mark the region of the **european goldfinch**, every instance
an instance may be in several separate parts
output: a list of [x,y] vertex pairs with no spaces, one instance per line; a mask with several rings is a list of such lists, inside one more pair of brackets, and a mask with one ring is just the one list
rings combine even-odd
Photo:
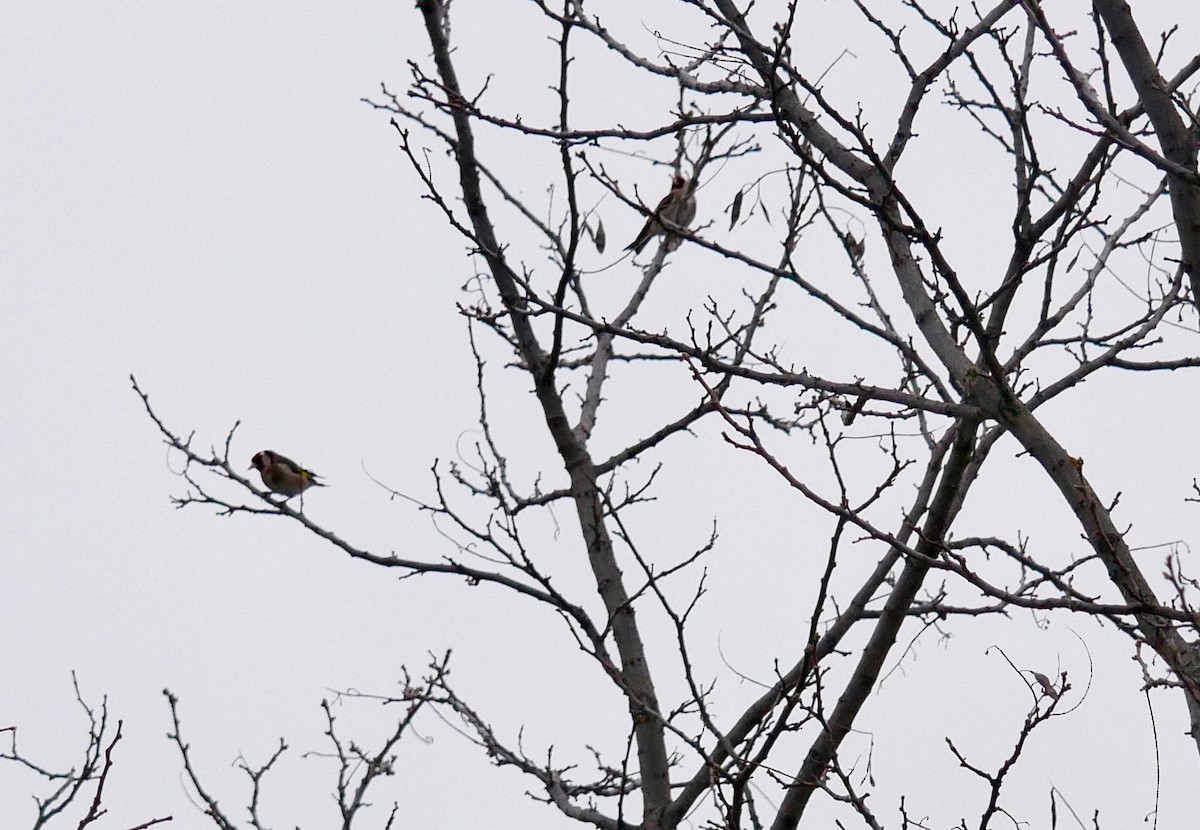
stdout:
[[[682,229],[687,227],[695,217],[697,208],[695,196],[687,180],[683,176],[677,175],[673,178],[671,190],[659,203],[652,216],[648,217],[645,224],[635,240],[625,249],[640,253],[653,236],[667,234],[673,229]],[[673,250],[681,244],[681,239],[676,236],[669,239],[668,249]]]
[[312,486],[325,486],[313,472],[302,467],[293,461],[271,450],[264,450],[254,455],[251,462],[251,468],[259,471],[265,486],[272,491],[281,495],[287,499],[302,493]]

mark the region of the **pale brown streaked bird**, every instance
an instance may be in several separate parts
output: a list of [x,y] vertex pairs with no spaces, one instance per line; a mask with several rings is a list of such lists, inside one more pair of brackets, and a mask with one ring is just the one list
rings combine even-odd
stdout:
[[316,479],[320,477],[288,458],[270,450],[265,450],[254,454],[250,467],[259,471],[265,486],[272,491],[281,495],[287,499],[300,494],[312,486],[327,486]]
[[[672,229],[684,229],[694,220],[697,210],[695,195],[688,181],[683,176],[677,175],[673,179],[670,192],[660,201],[652,216],[648,217],[645,224],[635,240],[625,249],[640,253],[653,236],[669,234]],[[668,242],[669,250],[675,250],[682,241],[678,236],[672,236]]]

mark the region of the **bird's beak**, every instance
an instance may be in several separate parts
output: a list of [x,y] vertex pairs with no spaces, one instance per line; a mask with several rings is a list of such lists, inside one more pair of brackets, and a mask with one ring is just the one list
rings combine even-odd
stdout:
[[253,469],[255,468],[253,463],[246,469]]

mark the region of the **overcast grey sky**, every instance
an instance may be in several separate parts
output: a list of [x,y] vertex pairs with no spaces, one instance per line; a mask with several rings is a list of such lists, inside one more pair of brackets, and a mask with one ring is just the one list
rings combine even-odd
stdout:
[[[438,335],[454,325],[453,304],[464,268],[457,246],[437,276],[412,268],[415,253],[431,265],[439,229],[403,191],[394,133],[360,101],[388,77],[402,77],[415,17],[405,4],[99,5],[9,4],[3,12],[3,126],[4,417],[3,554],[0,721],[19,725],[20,747],[51,766],[72,764],[86,726],[71,697],[71,670],[91,703],[106,695],[125,728],[109,802],[113,818],[130,823],[173,812],[179,828],[206,826],[187,799],[165,735],[169,722],[161,688],[176,691],[197,753],[231,808],[240,798],[230,764],[240,751],[253,761],[286,734],[299,751],[322,748],[319,701],[331,686],[394,691],[401,661],[424,667],[426,650],[464,644],[458,633],[479,628],[437,612],[450,585],[414,584],[402,592],[392,579],[335,556],[284,522],[231,520],[171,508],[167,496],[180,492],[167,456],[128,385],[132,371],[172,423],[217,442],[239,418],[238,454],[271,447],[293,455],[329,478],[331,499],[309,511],[347,525],[365,545],[437,544],[425,521],[387,500],[362,474],[360,461],[396,483],[416,485],[437,455],[451,455],[459,432],[471,425],[470,357]],[[420,744],[396,795],[407,802],[450,774],[442,754]],[[17,827],[29,815],[28,780],[0,769],[0,827]],[[326,788],[294,786],[280,791],[281,823],[300,821],[306,808],[332,810]]]
[[[0,266],[5,288],[0,330],[3,429],[0,433],[0,727],[17,726],[21,750],[51,768],[74,764],[87,726],[72,698],[71,671],[91,704],[103,699],[126,726],[106,800],[113,829],[173,813],[172,829],[210,826],[190,801],[167,732],[166,686],[180,696],[185,736],[220,803],[239,819],[248,789],[232,761],[263,762],[283,735],[293,749],[263,795],[269,825],[333,826],[333,763],[299,756],[326,748],[319,702],[336,688],[395,693],[402,663],[420,674],[432,653],[454,648],[453,679],[503,734],[586,761],[585,744],[620,753],[620,701],[592,693],[599,679],[551,615],[486,588],[427,578],[404,581],[343,556],[286,520],[173,509],[168,496],[182,492],[175,465],[128,384],[132,372],[170,426],[219,444],[236,421],[235,458],[271,447],[318,471],[332,486],[305,499],[306,512],[360,546],[433,558],[451,549],[427,518],[372,483],[364,469],[404,492],[429,496],[433,460],[454,458],[476,429],[474,367],[456,305],[476,266],[419,191],[386,118],[358,100],[408,81],[406,61],[428,55],[412,3],[96,4],[8,3],[0,13],[5,46],[0,52]],[[661,519],[648,538],[677,556],[704,543],[710,517],[720,518],[723,543],[709,568],[719,589],[698,629],[703,662],[729,692],[726,718],[757,691],[733,670],[770,680],[776,649],[760,635],[804,624],[793,597],[806,572],[801,546],[825,544],[784,488],[749,459],[725,458],[732,480],[714,480],[696,443],[680,442],[658,516],[704,517],[698,524]],[[1001,758],[1029,703],[989,644],[1053,675],[1060,664],[1082,685],[1088,657],[1061,624],[1031,638],[983,623],[945,644],[927,636],[873,702],[871,726],[911,736],[879,746],[873,762],[882,771],[927,761],[936,776],[954,772],[941,735],[920,730],[917,712],[934,700],[957,744]],[[1056,744],[1049,728],[1011,786],[1038,795],[1030,813],[1044,819],[1047,780],[1086,815],[1099,808],[1106,827],[1137,826],[1154,807],[1154,742],[1126,645],[1097,649],[1092,693]],[[1091,418],[1080,447],[1100,480],[1123,483],[1141,545],[1190,539],[1196,520],[1177,499],[1199,467],[1192,441],[1177,442],[1174,466],[1163,470],[1127,433],[1167,436],[1192,427],[1190,377],[1144,381],[1120,409],[1101,406],[1113,392],[1100,381],[1054,418]],[[563,827],[567,821],[523,795],[532,783],[489,765],[483,753],[431,715],[401,747],[398,773],[373,801],[400,801],[407,827]],[[1155,699],[1164,771],[1160,828],[1193,827],[1200,801],[1179,698]],[[521,83],[545,106],[546,64],[515,60],[505,15],[458,3],[463,43],[498,47],[497,104],[519,112]],[[679,252],[678,307],[656,306],[648,313],[678,323],[723,277],[694,252]],[[505,436],[549,447],[523,385],[496,386]],[[32,778],[0,765],[0,828],[28,827]],[[975,812],[979,789],[932,787],[920,809],[944,824]],[[350,734],[370,744],[392,715],[360,703],[336,709]],[[929,172],[948,194],[947,215],[980,201],[951,168]],[[1050,488],[1021,478],[1030,528],[1050,534],[1056,519],[1039,515]],[[611,259],[642,219],[614,204],[605,214]],[[659,387],[637,377],[626,382],[637,404],[614,407],[613,419],[634,421]],[[717,222],[737,182],[716,183],[699,219]],[[1112,765],[1128,766],[1122,792],[1093,783]],[[640,113],[656,104],[633,90],[608,105]],[[663,172],[646,168],[640,193],[649,201],[663,188]],[[541,541],[548,555],[573,549],[548,523]],[[637,280],[628,261],[604,276],[618,290]],[[878,802],[895,809],[897,780],[883,777]],[[530,55],[552,60],[552,46],[528,31]],[[1166,15],[1194,13],[1190,0],[1152,4]],[[818,344],[828,333],[798,327],[793,340]],[[870,66],[855,63],[841,83],[872,75]],[[843,44],[831,42],[819,66],[837,58]]]

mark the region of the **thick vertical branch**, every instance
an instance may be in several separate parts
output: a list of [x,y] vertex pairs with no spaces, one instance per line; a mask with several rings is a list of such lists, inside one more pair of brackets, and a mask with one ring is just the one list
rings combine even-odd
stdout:
[[[1194,173],[1197,168],[1197,135],[1185,124],[1174,103],[1167,83],[1161,75],[1134,19],[1129,4],[1123,0],[1095,0],[1094,7],[1100,14],[1143,107],[1152,124],[1164,157]],[[1169,192],[1175,224],[1179,235],[1183,266],[1192,286],[1193,302],[1200,303],[1200,186],[1171,171],[1167,171]]]
[[[926,289],[901,210],[900,203],[889,172],[882,168],[882,160],[873,164],[843,145],[836,137],[821,125],[815,114],[803,105],[792,86],[779,77],[776,66],[761,43],[753,36],[746,21],[733,0],[715,0],[715,4],[736,34],[742,51],[760,76],[771,97],[772,106],[778,117],[793,125],[822,154],[839,170],[865,189],[876,211],[902,294],[922,335],[957,384],[962,385],[973,365],[938,314],[936,305]],[[986,347],[986,339],[981,337],[981,347]]]
[[[607,331],[596,334],[596,344],[586,385],[577,433],[584,442],[590,437],[595,427],[597,412],[602,401],[602,389],[608,377],[608,366],[614,354],[615,333]],[[611,323],[614,328],[624,328],[640,308],[655,280],[662,270],[665,248],[660,247],[651,265],[646,269],[641,280],[626,306]]]
[[484,203],[475,156],[474,134],[465,107],[453,105],[464,100],[451,58],[445,27],[445,6],[441,0],[420,0],[417,5],[423,16],[441,81],[449,97],[457,139],[457,159],[463,196],[475,237],[511,318],[518,348],[531,374],[545,420],[570,479],[570,488],[597,587],[608,613],[621,662],[618,678],[628,698],[638,746],[638,761],[643,797],[643,820],[646,830],[658,828],[670,796],[664,727],[642,639],[603,516],[603,504],[593,460],[586,447],[571,428],[551,372],[546,371],[547,360],[525,313],[516,278],[505,260]]
[[[567,289],[570,283],[578,280],[575,263],[580,237],[580,213],[578,207],[575,171],[569,143],[564,141],[558,145],[565,183],[567,207],[569,220],[568,237],[563,260],[563,270],[554,297],[555,306],[563,307]],[[560,55],[558,93],[560,106],[559,117],[559,129],[565,134],[570,128],[570,100],[568,82],[571,60],[569,46],[572,24],[565,8],[559,47]],[[552,374],[556,369],[562,352],[564,319],[560,314],[555,320],[551,351],[544,370]]]
[[[788,830],[797,826],[812,794],[818,787],[822,774],[834,759],[838,748],[875,685],[882,665],[895,642],[900,629],[929,569],[927,558],[909,558],[902,570],[855,668],[854,672],[821,733],[810,749],[772,824],[772,830]],[[916,551],[931,560],[941,552],[945,535],[962,504],[979,421],[965,418],[956,425],[955,439],[935,495],[921,530]]]
[[[1101,502],[1092,486],[1083,473],[1083,460],[1070,455],[1027,409],[1023,406],[1001,411],[1001,422],[1044,469],[1057,487],[1083,529],[1090,544],[1106,567],[1110,579],[1131,607],[1149,609],[1160,607],[1161,603],[1133,556],[1123,535],[1112,520],[1110,507]],[[1184,689],[1190,718],[1190,734],[1200,750],[1200,669],[1196,663],[1195,646],[1185,641],[1173,622],[1148,610],[1135,615],[1140,633],[1147,643],[1175,672]]]

